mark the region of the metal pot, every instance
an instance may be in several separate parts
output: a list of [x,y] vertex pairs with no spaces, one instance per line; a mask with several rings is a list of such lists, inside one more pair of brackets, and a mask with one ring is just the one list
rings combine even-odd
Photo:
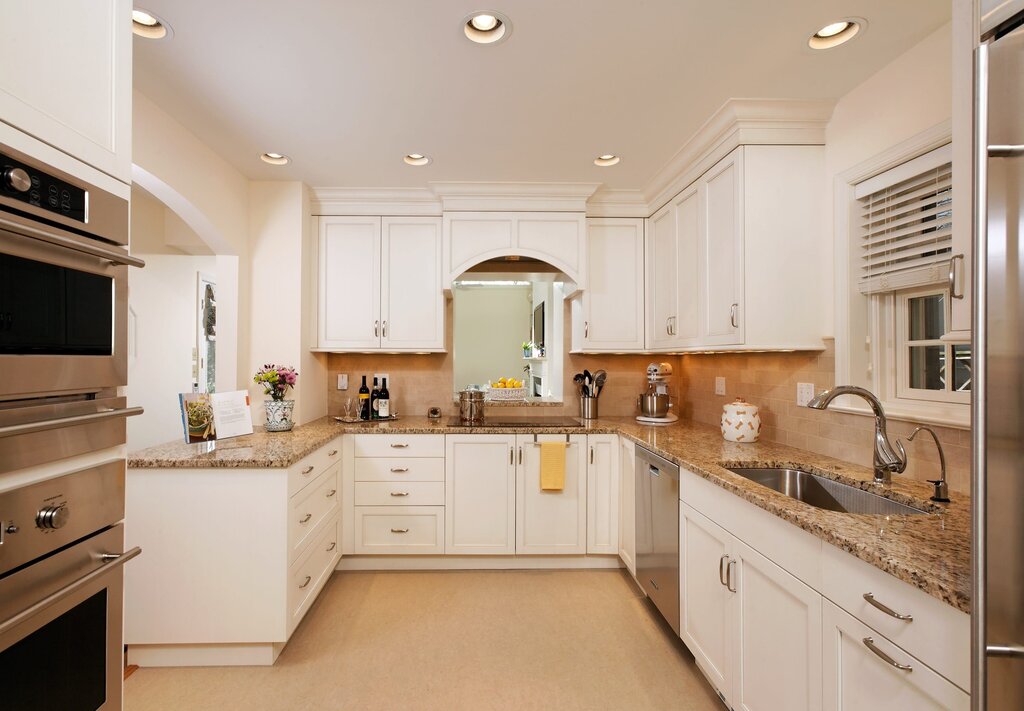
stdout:
[[484,421],[484,392],[479,390],[467,390],[459,391],[459,410],[460,422],[463,424],[482,424]]
[[669,394],[662,394],[648,392],[638,395],[638,407],[642,416],[649,417],[664,417],[668,415],[669,409],[671,406]]

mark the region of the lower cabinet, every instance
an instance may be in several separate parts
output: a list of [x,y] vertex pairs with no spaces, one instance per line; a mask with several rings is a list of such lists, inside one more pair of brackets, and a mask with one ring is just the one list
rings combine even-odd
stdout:
[[515,553],[516,455],[516,439],[514,435],[447,435],[445,449],[445,502],[446,506],[445,545],[447,553],[463,555],[511,555]]
[[591,554],[617,554],[619,550],[619,499],[621,492],[619,470],[619,458],[618,435],[587,435],[587,475],[586,488],[587,510],[587,544],[586,553]]
[[[570,435],[566,443],[566,435],[516,435],[517,452],[516,497],[516,554],[585,554],[587,538],[587,459],[585,453],[587,439],[586,435]],[[545,442],[565,443],[565,477],[563,490],[549,491],[541,490],[541,445]]]
[[680,504],[681,605],[680,633],[705,675],[732,708],[748,710],[810,711],[821,707],[821,595],[685,504]]
[[967,693],[880,635],[871,628],[826,599],[823,603],[823,711],[860,711],[867,708],[873,711],[926,711],[930,710],[965,711],[970,708],[970,698]]
[[636,572],[635,478],[635,443],[620,436],[619,441],[620,500],[619,511],[619,547],[618,554],[628,570],[635,578]]

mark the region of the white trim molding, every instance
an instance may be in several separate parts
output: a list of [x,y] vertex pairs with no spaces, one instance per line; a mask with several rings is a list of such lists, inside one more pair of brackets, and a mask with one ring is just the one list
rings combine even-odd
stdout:
[[729,99],[698,130],[648,183],[642,191],[652,213],[660,208],[712,166],[739,145],[824,145],[826,127],[836,103],[830,100]]
[[647,202],[643,192],[639,190],[617,189],[609,189],[601,188],[591,196],[586,205],[586,211],[587,217],[617,218],[648,218],[653,212]]
[[311,211],[314,216],[438,216],[442,215],[441,202],[433,192],[426,188],[362,188],[320,187],[311,189]]
[[430,182],[431,190],[439,197],[443,212],[463,211],[478,212],[485,211],[530,212],[585,212],[588,200],[601,185],[597,183],[484,182],[483,182]]

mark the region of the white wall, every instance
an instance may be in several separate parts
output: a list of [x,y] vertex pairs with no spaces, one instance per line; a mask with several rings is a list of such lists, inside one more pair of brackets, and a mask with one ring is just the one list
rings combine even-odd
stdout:
[[454,342],[454,387],[457,392],[470,384],[484,385],[501,377],[514,377],[525,381],[521,344],[529,339],[532,321],[531,286],[486,286],[482,287],[458,287],[453,290],[454,302],[453,338]]
[[251,319],[248,346],[250,357],[246,373],[250,380],[248,386],[252,394],[254,424],[261,424],[265,419],[261,403],[267,398],[251,380],[252,374],[263,364],[276,363],[295,367],[299,373],[298,385],[291,395],[296,399],[295,421],[300,424],[325,416],[327,411],[326,355],[310,353],[311,330],[316,302],[310,291],[314,286],[312,267],[315,247],[310,218],[309,189],[300,182],[251,182],[250,187],[250,233],[251,285],[249,295]]
[[190,392],[192,387],[192,350],[196,344],[197,272],[216,276],[217,260],[211,256],[169,255],[143,255],[147,265],[143,270],[129,270],[129,283],[135,350],[129,364],[127,396],[130,405],[144,407],[144,415],[127,419],[127,444],[130,451],[182,438],[181,424],[177,397],[180,392]]

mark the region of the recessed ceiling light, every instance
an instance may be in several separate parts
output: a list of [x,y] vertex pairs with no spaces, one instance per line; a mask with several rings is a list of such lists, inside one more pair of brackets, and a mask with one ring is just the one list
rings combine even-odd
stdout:
[[292,160],[286,155],[274,152],[268,152],[261,154],[260,158],[265,162],[272,165],[281,166],[289,164]]
[[860,18],[848,18],[830,23],[822,27],[809,38],[808,45],[813,49],[829,49],[845,43],[857,36],[866,26],[866,21]]
[[467,38],[476,43],[485,44],[493,44],[506,40],[511,33],[512,28],[508,17],[501,13],[491,10],[473,12],[464,18],[464,32]]
[[424,166],[430,163],[431,159],[427,156],[417,153],[412,153],[405,155],[403,159],[406,164],[414,166]]
[[616,165],[620,162],[619,156],[612,154],[604,154],[594,159],[594,164],[601,167],[608,167]]
[[158,16],[146,10],[138,9],[132,10],[132,28],[134,34],[147,39],[162,39],[172,34],[170,26]]

